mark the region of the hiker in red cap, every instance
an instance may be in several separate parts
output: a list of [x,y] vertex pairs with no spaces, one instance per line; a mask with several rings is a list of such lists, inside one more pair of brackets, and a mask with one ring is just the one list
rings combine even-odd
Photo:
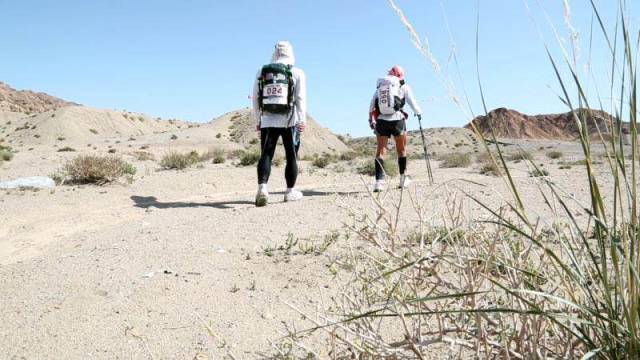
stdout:
[[374,187],[374,192],[384,191],[385,186],[384,157],[389,138],[393,135],[396,145],[400,177],[399,187],[406,188],[412,180],[405,174],[407,164],[407,138],[406,121],[408,114],[402,110],[407,102],[417,117],[421,117],[422,112],[409,85],[405,84],[404,77],[405,73],[402,67],[395,65],[389,71],[387,76],[378,80],[376,91],[371,102],[369,117],[370,127],[374,130],[377,137],[377,148],[375,162],[376,181]]

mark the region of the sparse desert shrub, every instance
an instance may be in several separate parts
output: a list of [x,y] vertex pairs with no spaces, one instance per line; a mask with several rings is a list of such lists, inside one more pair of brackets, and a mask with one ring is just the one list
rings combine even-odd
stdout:
[[136,151],[132,153],[138,161],[153,161],[155,160],[155,156],[152,153],[144,151]]
[[[586,166],[587,163],[586,159],[579,159],[581,160],[569,161],[562,161],[558,162],[559,165],[566,166]],[[601,162],[593,160],[592,159],[592,164],[600,164]]]
[[56,151],[59,152],[74,152],[77,150],[71,147],[66,146],[66,147],[61,148]]
[[64,176],[66,182],[88,184],[95,184],[99,185],[115,181],[124,176],[134,176],[137,168],[118,157],[112,156],[79,155],[65,164],[62,171],[62,176]]
[[66,138],[62,136],[60,136],[56,139],[59,141],[63,141],[67,139]]
[[524,150],[519,150],[506,156],[506,160],[519,162],[520,161],[526,161],[524,160],[530,161],[533,159],[533,155],[530,153]]
[[117,152],[118,151],[114,148],[110,148],[108,151],[108,153],[113,154]]
[[222,134],[221,133],[217,133],[215,137],[218,139],[222,137]]
[[285,159],[284,157],[280,155],[277,155],[273,158],[272,163],[273,165],[277,167],[281,167],[283,164]]
[[200,155],[196,151],[192,151],[188,153],[182,153],[174,151],[163,156],[160,162],[160,166],[164,169],[173,169],[182,170],[195,164],[200,161]]
[[312,163],[312,165],[319,168],[324,168],[329,165],[330,161],[331,160],[327,157],[317,157]]
[[530,171],[529,174],[530,177],[541,177],[548,176],[549,174],[549,172],[545,169],[544,169],[537,168]]
[[249,143],[250,145],[254,145],[258,144],[260,140],[258,138],[254,138],[250,140]]
[[347,151],[340,154],[340,155],[339,159],[342,161],[351,161],[357,158],[359,154],[354,151]]
[[177,140],[178,138],[178,136],[174,134],[172,134],[170,138],[170,140]]
[[95,129],[92,128],[88,130],[93,134],[98,134],[98,131]]
[[65,175],[58,172],[55,173],[49,175],[49,177],[53,180],[56,185],[63,185],[65,181]]
[[332,155],[325,152],[322,156],[318,157],[313,160],[312,165],[317,167],[320,168],[324,168],[328,166],[330,164],[335,161],[335,156]]
[[244,150],[240,156],[240,163],[238,163],[242,166],[248,166],[256,164],[259,160],[261,156],[260,150],[256,149],[251,149],[246,151],[245,152]]
[[559,151],[550,151],[546,153],[546,156],[551,159],[560,159],[562,156],[563,158],[563,153]]
[[[485,151],[483,151],[476,155],[475,161],[481,164],[492,161],[491,155],[487,152]],[[496,154],[492,152],[495,158],[498,160],[497,154]]]
[[[357,172],[362,175],[375,176],[375,160],[372,159],[364,162],[357,168]],[[393,177],[397,175],[399,171],[396,161],[392,160],[384,161],[383,167],[386,175]]]
[[445,168],[456,168],[467,167],[471,165],[471,157],[469,153],[451,153],[439,157],[438,160],[441,160],[440,167]]
[[482,163],[479,170],[479,173],[483,175],[494,176],[499,176],[503,173],[502,172],[500,168],[496,163],[491,160]]
[[200,161],[207,161],[211,160],[213,164],[220,164],[225,162],[227,157],[227,155],[226,151],[222,148],[212,148],[200,156]]
[[13,152],[6,148],[2,149],[0,149],[0,162],[7,161],[11,161],[14,155]]
[[236,150],[232,150],[227,153],[227,159],[231,160],[239,158],[243,153],[245,151],[240,149],[234,149]]

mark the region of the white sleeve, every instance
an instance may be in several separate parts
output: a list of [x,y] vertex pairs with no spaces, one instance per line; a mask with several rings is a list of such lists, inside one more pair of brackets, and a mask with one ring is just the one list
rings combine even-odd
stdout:
[[405,98],[407,102],[412,109],[415,114],[417,115],[421,115],[422,111],[415,98],[411,88],[408,84],[404,86],[405,90]]
[[252,99],[252,113],[255,120],[257,124],[260,124],[261,118],[261,112],[259,102],[259,78],[261,75],[261,71],[259,71],[256,75],[253,88]]
[[369,111],[370,113],[374,111],[375,111],[376,107],[377,95],[377,90],[376,90],[373,95],[370,105]]
[[305,73],[300,69],[297,73],[297,82],[294,90],[295,100],[295,114],[297,123],[305,123],[307,114],[307,99],[306,78]]

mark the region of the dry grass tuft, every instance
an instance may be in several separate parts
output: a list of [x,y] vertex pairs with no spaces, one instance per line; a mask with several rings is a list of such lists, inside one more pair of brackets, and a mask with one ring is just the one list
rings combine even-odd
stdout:
[[137,168],[118,157],[111,156],[79,155],[65,164],[62,170],[62,175],[64,176],[65,182],[83,184],[95,184],[100,185],[115,181],[124,176],[134,176]]

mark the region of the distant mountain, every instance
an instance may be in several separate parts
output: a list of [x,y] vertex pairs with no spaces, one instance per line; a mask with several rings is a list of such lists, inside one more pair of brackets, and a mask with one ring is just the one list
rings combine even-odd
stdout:
[[0,81],[0,111],[19,113],[22,113],[27,115],[43,113],[44,112],[57,109],[68,106],[79,105],[49,95],[44,93],[35,92],[27,90],[16,90],[4,83]]
[[[478,116],[464,127],[472,130],[471,123],[475,124],[476,128],[485,136],[491,136],[491,128],[497,138],[526,139],[542,139],[573,140],[579,137],[578,126],[572,113],[541,115],[530,116],[511,109],[499,108],[490,112],[485,116]],[[598,136],[598,130],[604,134],[609,134],[615,121],[614,117],[604,111],[580,109],[576,112],[582,112],[587,115],[587,123],[589,134],[593,137]],[[623,124],[623,129],[627,129],[629,124]]]

